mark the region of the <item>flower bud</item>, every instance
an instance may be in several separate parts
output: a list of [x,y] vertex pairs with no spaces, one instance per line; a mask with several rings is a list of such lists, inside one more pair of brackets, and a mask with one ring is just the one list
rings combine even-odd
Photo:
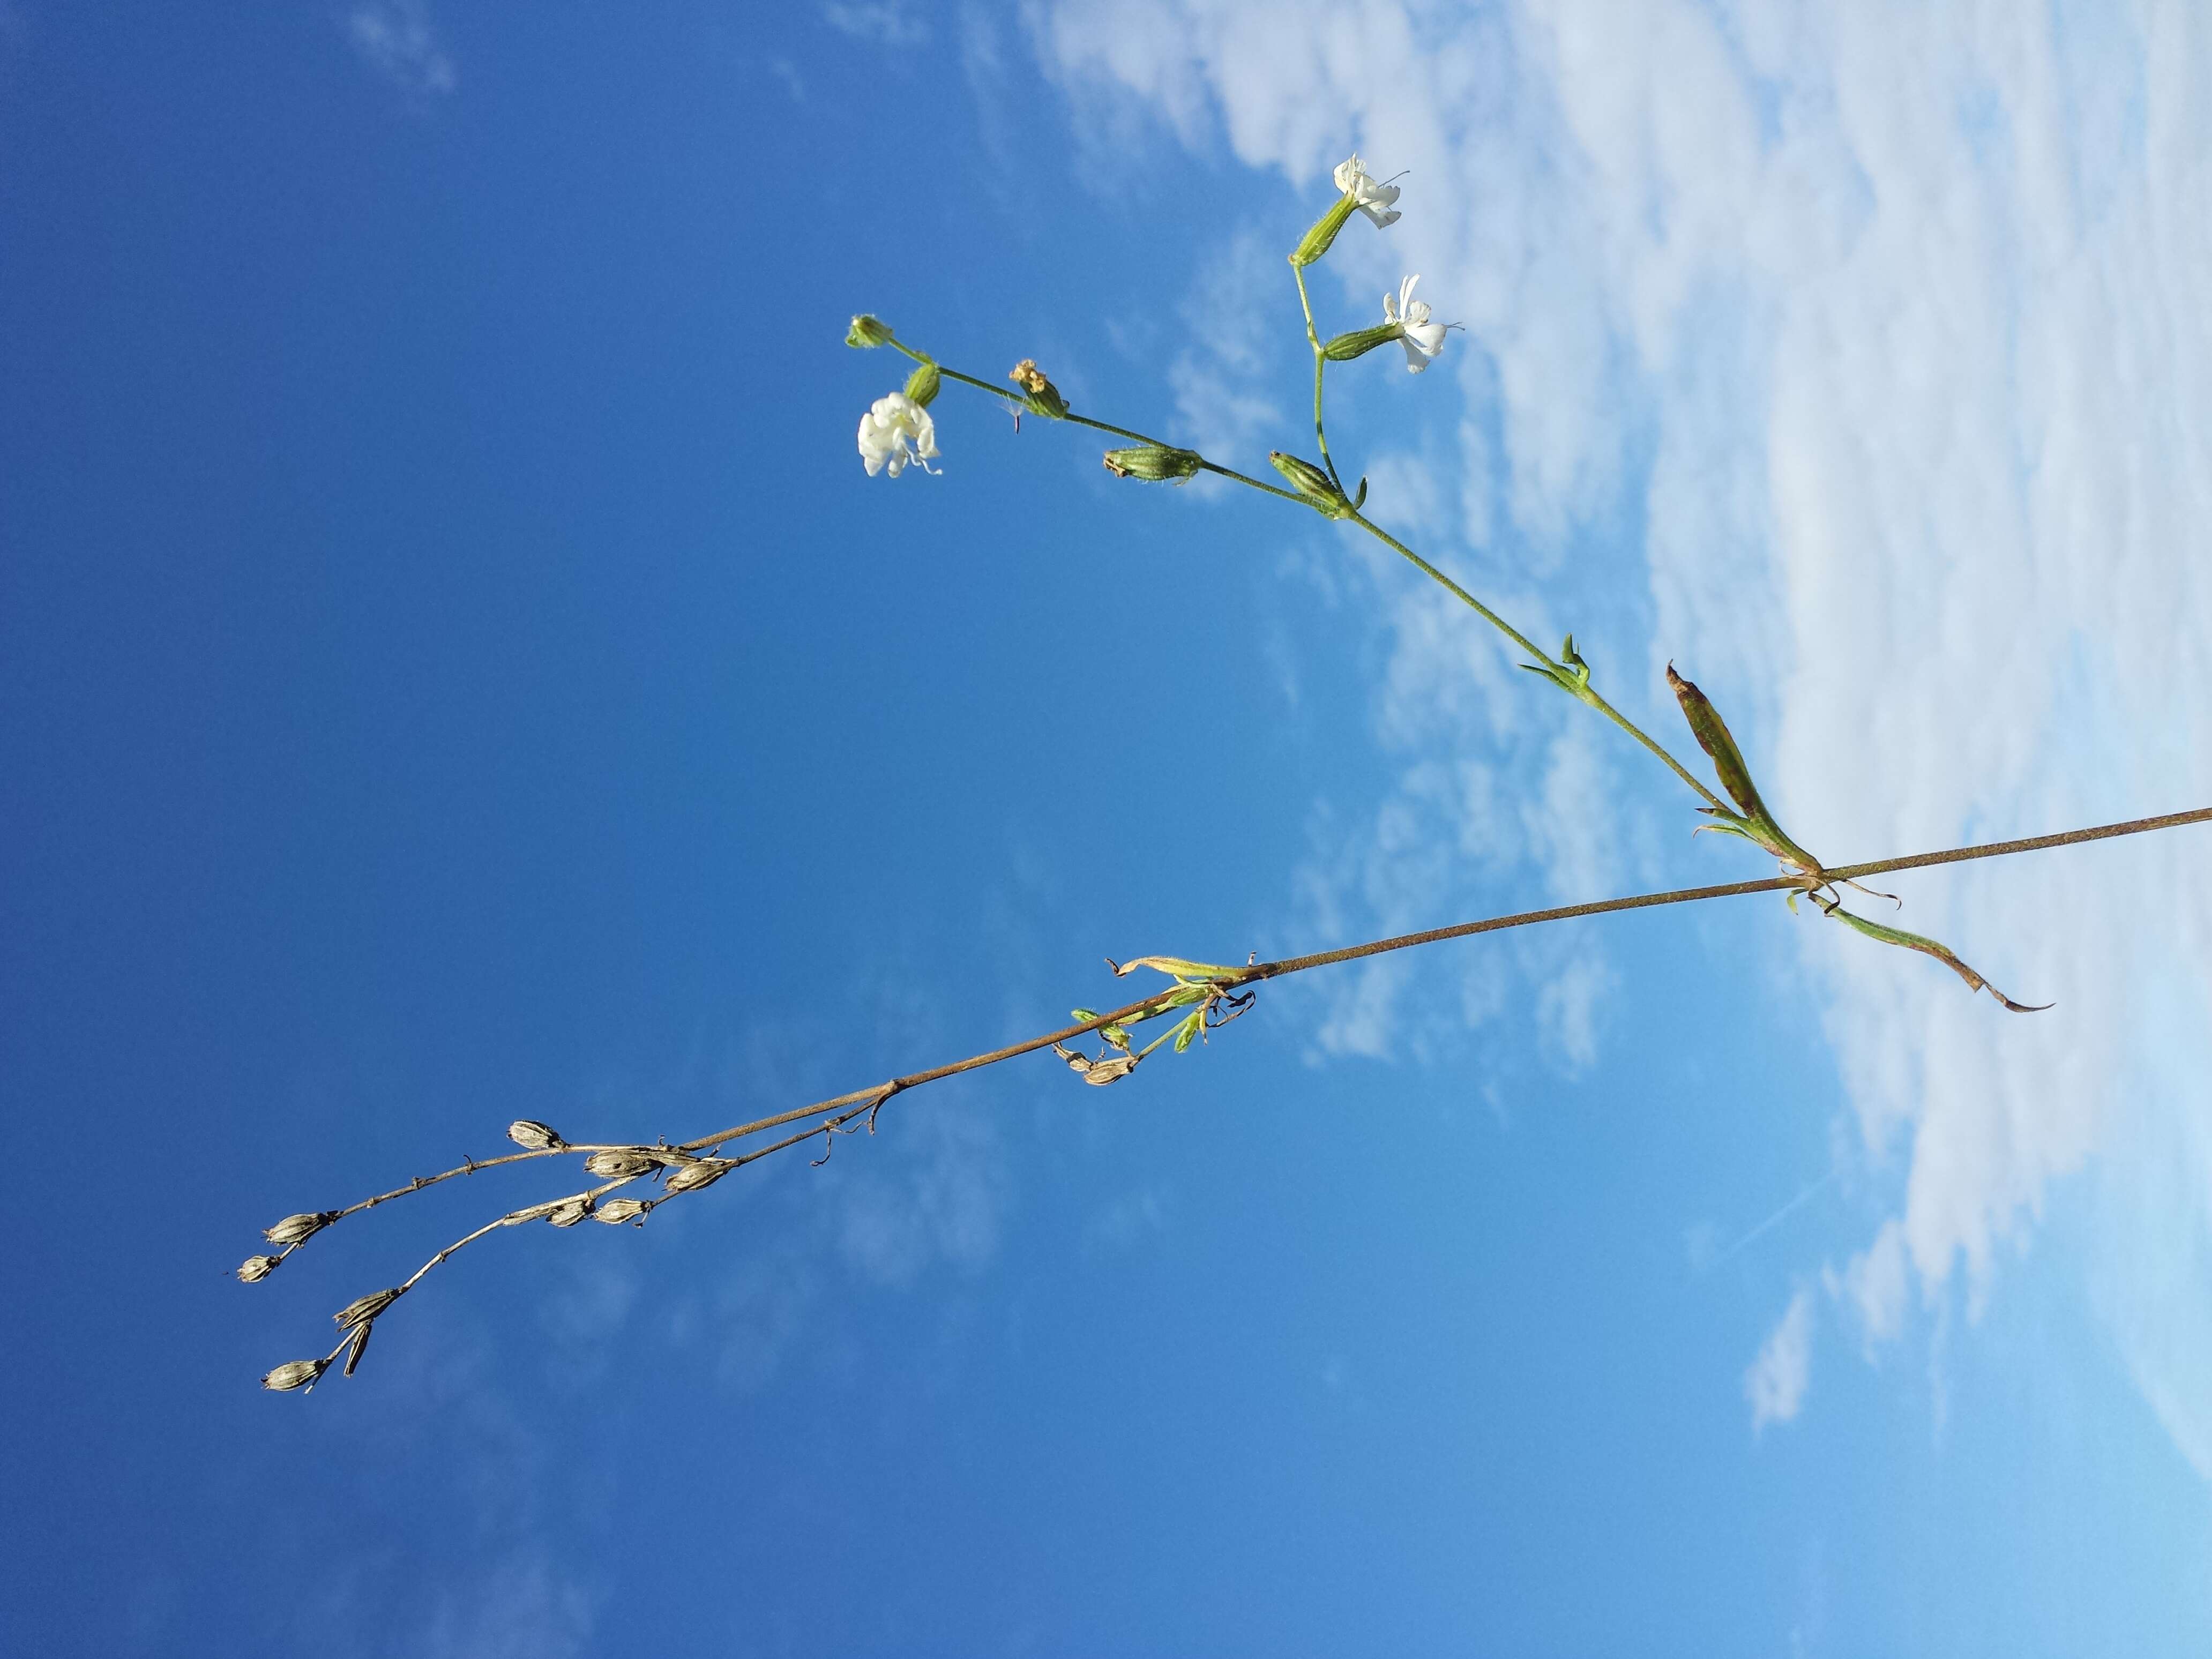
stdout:
[[698,1190],[711,1185],[736,1166],[734,1160],[720,1158],[706,1158],[680,1165],[672,1171],[665,1181],[665,1190],[671,1194]]
[[312,1388],[327,1367],[328,1360],[317,1359],[289,1362],[275,1368],[262,1378],[262,1387],[271,1391],[290,1391]]
[[641,1218],[648,1212],[647,1205],[636,1200],[619,1199],[601,1204],[592,1212],[593,1220],[612,1225],[618,1225]]
[[544,1123],[526,1120],[520,1120],[509,1124],[507,1132],[509,1139],[520,1146],[530,1151],[553,1151],[563,1149],[568,1145],[556,1131]]
[[334,1321],[343,1330],[370,1322],[395,1300],[403,1292],[396,1286],[359,1297],[333,1316]]
[[338,1212],[291,1214],[264,1231],[264,1237],[270,1243],[289,1248],[302,1242],[338,1218]]
[[1354,510],[1330,476],[1320,467],[1283,452],[1270,452],[1270,462],[1308,502],[1326,516],[1334,519],[1346,518]]
[[640,1148],[618,1148],[596,1152],[586,1160],[585,1168],[591,1174],[603,1179],[622,1179],[644,1175],[659,1167],[661,1160]]
[[935,362],[925,362],[916,367],[905,386],[905,396],[918,407],[926,407],[937,397],[941,383],[940,371]]
[[1403,324],[1389,322],[1371,327],[1344,333],[1332,338],[1323,347],[1323,356],[1330,361],[1341,362],[1351,361],[1382,345],[1404,337]]
[[894,337],[890,327],[872,315],[860,314],[852,318],[846,343],[853,348],[877,348],[890,343]]
[[1146,481],[1187,481],[1202,468],[1202,457],[1192,451],[1157,445],[1106,451],[1103,459],[1105,467],[1116,477]]
[[281,1256],[263,1255],[248,1257],[235,1271],[235,1275],[241,1283],[257,1283],[276,1269],[282,1261]]
[[1354,196],[1347,191],[1313,225],[1289,258],[1292,265],[1302,267],[1316,262],[1324,255],[1357,205]]
[[587,1198],[580,1197],[562,1201],[552,1207],[545,1216],[549,1223],[556,1227],[569,1227],[579,1224],[593,1208],[592,1201]]
[[1033,359],[1023,359],[1010,373],[1009,378],[1024,390],[1025,404],[1031,411],[1050,418],[1065,419],[1068,413],[1068,406],[1059,391],[1041,371]]

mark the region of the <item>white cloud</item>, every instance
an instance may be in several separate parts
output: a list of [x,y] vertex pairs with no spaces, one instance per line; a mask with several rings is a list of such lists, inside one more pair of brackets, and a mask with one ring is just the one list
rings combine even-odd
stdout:
[[[2197,301],[2212,257],[2212,33],[2188,0],[2091,8],[1804,9],[1754,0],[1521,0],[1461,19],[1406,0],[1059,0],[1030,14],[1040,58],[1082,98],[1132,105],[1160,128],[1310,185],[1354,145],[1387,172],[1410,167],[1405,219],[1384,238],[1347,234],[1328,265],[1355,297],[1412,268],[1470,329],[1454,372],[1480,413],[1463,490],[1470,544],[1516,534],[1540,572],[1623,495],[1639,507],[1652,637],[1646,665],[1611,665],[1632,715],[1671,653],[1723,704],[1792,828],[1838,860],[2116,818],[2212,800],[2211,314]],[[2027,1242],[2051,1183],[2116,1146],[2163,1148],[2108,1163],[2113,1228],[2153,1206],[2199,1240],[2212,1211],[2212,1143],[2185,1130],[2212,1106],[2201,1034],[2212,1026],[2212,877],[2199,831],[1912,878],[1907,925],[1948,939],[2014,995],[2059,1006],[2021,1019],[1966,994],[1933,964],[1808,920],[1788,936],[1820,983],[1864,1158],[1897,1181],[1895,1209],[1838,1283],[1874,1341],[1902,1330],[1913,1280],[1938,1313],[1961,1284],[1971,1314],[2005,1248]],[[1381,731],[1401,738],[1407,783],[1331,860],[1341,913],[1389,907],[1388,815],[1439,824],[1443,784],[1544,742],[1526,690],[1501,696],[1494,652],[1399,610]],[[2212,1468],[2212,1251],[2183,1252],[2187,1265],[2100,1292],[2143,1388],[2185,1449]],[[1468,791],[1468,821],[1497,825],[1521,792],[1499,773]],[[1417,736],[1399,728],[1391,702],[1417,681],[1444,700]],[[2126,1086],[2148,1066],[2171,1086]]]
[[357,54],[375,70],[404,89],[413,94],[448,94],[459,84],[455,64],[441,42],[421,0],[375,0],[353,8],[346,17],[346,33]]
[[1784,1316],[1766,1340],[1744,1377],[1744,1394],[1750,1405],[1754,1434],[1771,1423],[1791,1421],[1799,1414],[1808,1385],[1813,1303],[1809,1290],[1798,1290]]
[[923,44],[928,38],[928,27],[908,0],[830,0],[820,8],[824,21],[849,37],[886,46],[909,47]]

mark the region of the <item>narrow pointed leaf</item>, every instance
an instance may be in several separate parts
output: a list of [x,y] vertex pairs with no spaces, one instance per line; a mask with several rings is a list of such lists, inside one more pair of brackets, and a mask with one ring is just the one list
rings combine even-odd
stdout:
[[1865,936],[1884,943],[1929,954],[1951,969],[1973,990],[1985,989],[2007,1009],[2016,1013],[2042,1012],[2053,1005],[2022,1005],[2008,998],[1942,944],[1927,937],[1879,924],[1836,907],[1826,913]]

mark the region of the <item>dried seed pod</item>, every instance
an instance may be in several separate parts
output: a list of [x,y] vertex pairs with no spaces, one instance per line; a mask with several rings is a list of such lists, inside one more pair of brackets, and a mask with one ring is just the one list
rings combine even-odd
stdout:
[[673,1170],[666,1179],[665,1188],[670,1194],[699,1190],[712,1184],[737,1166],[734,1160],[720,1158],[707,1158],[684,1164]]
[[355,1300],[333,1316],[334,1322],[343,1330],[363,1325],[373,1320],[402,1294],[400,1288],[393,1287],[370,1293]]
[[1083,1080],[1088,1084],[1102,1086],[1115,1082],[1127,1076],[1134,1069],[1138,1062],[1136,1056],[1125,1054],[1110,1060],[1092,1061],[1082,1073]]
[[290,1361],[276,1368],[263,1376],[262,1386],[270,1391],[290,1391],[309,1389],[318,1381],[330,1362],[325,1359]]
[[568,1143],[550,1126],[533,1121],[520,1120],[509,1124],[507,1133],[511,1141],[528,1151],[551,1151],[564,1149]]
[[545,1217],[548,1222],[556,1227],[569,1227],[579,1224],[594,1208],[592,1200],[580,1197],[562,1201],[551,1208]]
[[264,1278],[281,1263],[282,1258],[276,1255],[260,1255],[248,1257],[235,1271],[235,1275],[241,1283],[255,1283]]
[[585,1167],[589,1173],[602,1179],[622,1179],[644,1175],[659,1167],[664,1160],[643,1148],[619,1148],[601,1151],[592,1154],[586,1161]]
[[301,1243],[339,1218],[338,1211],[295,1214],[288,1216],[264,1231],[264,1237],[270,1243],[287,1247]]
[[355,1328],[343,1370],[343,1375],[349,1377],[353,1376],[366,1350],[373,1328],[373,1322],[362,1323]]
[[639,1219],[647,1212],[647,1205],[637,1200],[617,1199],[600,1204],[591,1212],[593,1219],[611,1225],[618,1225]]

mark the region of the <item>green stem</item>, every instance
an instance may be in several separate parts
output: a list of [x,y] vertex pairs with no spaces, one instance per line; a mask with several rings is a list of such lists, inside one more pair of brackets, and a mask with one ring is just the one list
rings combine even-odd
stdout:
[[[1355,510],[1349,518],[1416,567],[1545,666],[1559,665],[1545,651],[1428,561]],[[1725,809],[1725,804],[1666,749],[1587,685],[1577,696],[1644,746],[1708,805]],[[1202,458],[1204,470],[1306,507],[1313,505],[1304,497]],[[989,393],[1020,408],[1027,406],[1022,393],[939,364],[939,374]],[[1070,412],[1066,420],[1144,444],[1165,444],[1151,435]],[[1324,362],[1307,304],[1308,334],[1316,353],[1316,433],[1333,477],[1335,471],[1322,434],[1321,365]],[[916,362],[935,362],[926,355],[895,339],[890,343]],[[1308,300],[1302,273],[1295,269],[1303,305]]]
[[[1350,519],[1401,555],[1546,666],[1559,666],[1551,656],[1449,577],[1358,512],[1352,513]],[[1722,808],[1725,804],[1663,747],[1590,688],[1583,686],[1577,697],[1617,726],[1666,764],[1680,780],[1709,805]]]
[[[1310,505],[1304,497],[1201,457],[1201,469],[1263,492],[1304,506]],[[936,364],[942,377],[969,385],[1024,410],[1027,401],[1020,392],[940,364]],[[1099,430],[1142,444],[1173,447],[1164,441],[1133,430],[1071,412],[1063,417],[1066,422]],[[890,344],[917,362],[935,362],[933,358],[893,338]]]
[[1315,362],[1314,385],[1314,419],[1317,442],[1323,463],[1340,491],[1344,487],[1328,447],[1323,422],[1323,392],[1326,356],[1316,327],[1301,266],[1291,265],[1300,296],[1308,337]]

